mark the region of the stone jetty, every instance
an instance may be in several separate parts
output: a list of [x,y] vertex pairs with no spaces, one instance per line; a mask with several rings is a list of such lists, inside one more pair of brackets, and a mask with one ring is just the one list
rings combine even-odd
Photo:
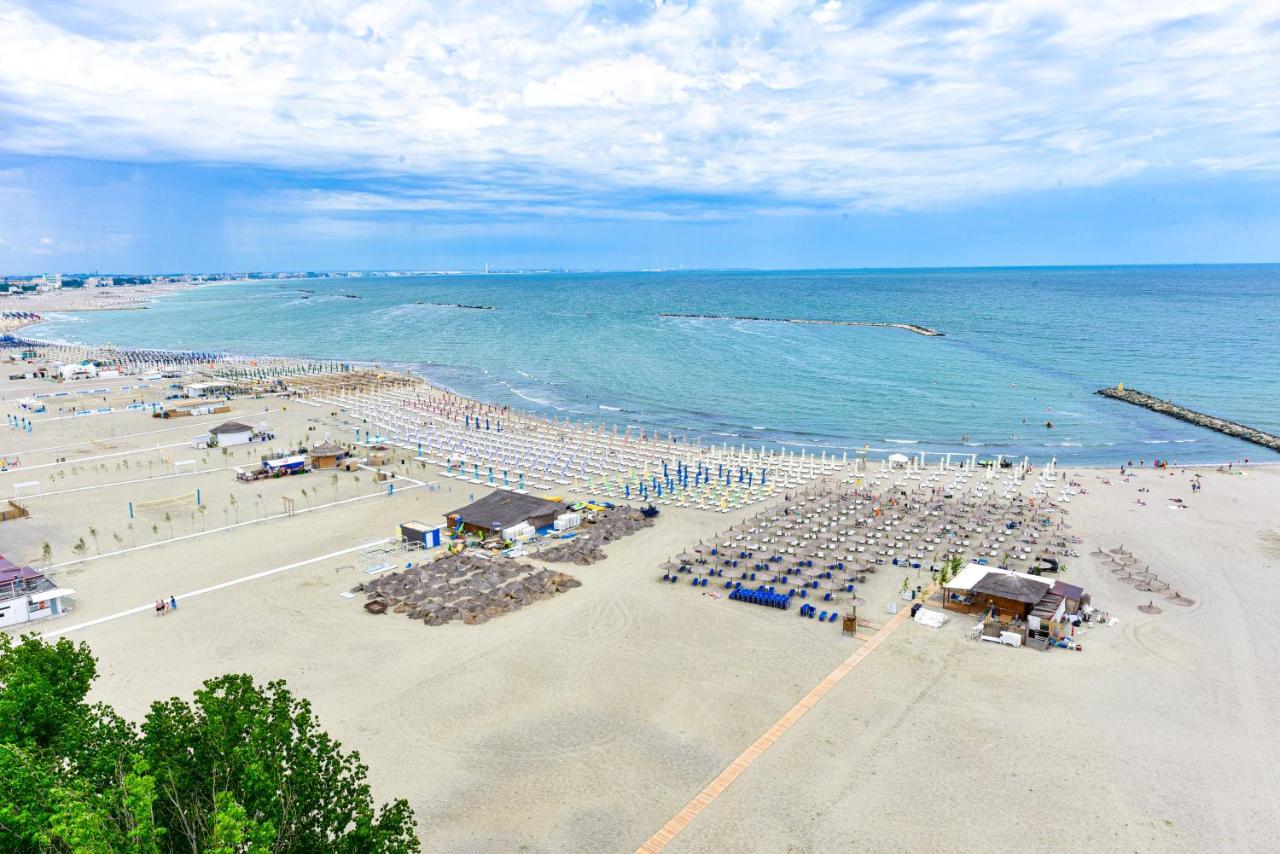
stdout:
[[931,328],[909,323],[899,323],[816,319],[775,318],[751,316],[738,316],[705,314],[661,313],[660,318],[706,319],[738,321],[844,326],[894,328],[901,329],[929,337],[942,337],[944,333]]
[[1280,437],[1247,426],[1189,409],[1167,400],[1160,399],[1145,393],[1119,385],[1119,386],[1097,390],[1097,394],[1134,405],[1176,418],[1180,420],[1275,450],[1280,452]]
[[494,310],[494,306],[465,304],[425,301],[417,301],[416,305],[425,305],[485,311],[490,311]]

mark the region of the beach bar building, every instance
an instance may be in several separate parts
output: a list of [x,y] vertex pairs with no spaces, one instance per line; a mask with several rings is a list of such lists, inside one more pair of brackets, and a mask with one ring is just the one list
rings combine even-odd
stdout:
[[186,384],[182,390],[184,396],[188,398],[202,398],[228,396],[239,390],[237,384],[232,382],[219,380],[206,380]]
[[1025,619],[1042,599],[1050,592],[1052,585],[1040,577],[971,562],[953,578],[943,585],[943,604],[945,609],[972,614],[993,612],[1002,619]]
[[28,566],[20,566],[0,555],[0,629],[58,615],[67,611],[62,599],[75,594],[73,590],[59,587],[42,573]]
[[466,506],[447,514],[447,520],[450,528],[455,530],[459,528],[484,535],[502,535],[504,531],[526,525],[536,531],[552,526],[554,522],[567,508],[562,504],[530,495],[523,495],[513,491],[499,489]]
[[350,452],[341,446],[327,441],[310,448],[309,455],[311,469],[335,469],[340,467],[341,463],[350,456]]

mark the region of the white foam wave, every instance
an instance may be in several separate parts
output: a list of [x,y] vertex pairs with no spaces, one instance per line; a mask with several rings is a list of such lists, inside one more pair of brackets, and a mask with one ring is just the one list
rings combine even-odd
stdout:
[[521,398],[536,404],[546,406],[551,405],[550,401],[536,397],[524,390],[512,388],[512,392]]

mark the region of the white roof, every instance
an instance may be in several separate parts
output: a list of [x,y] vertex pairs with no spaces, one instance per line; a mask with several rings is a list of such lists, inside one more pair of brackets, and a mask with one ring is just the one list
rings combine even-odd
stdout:
[[74,595],[75,590],[67,588],[55,588],[53,589],[30,594],[30,598],[40,601]]
[[1015,572],[991,566],[971,562],[953,578],[942,586],[946,589],[968,591],[984,577],[991,573],[1003,575],[1013,575],[1040,582],[1045,584],[1045,579],[1025,573]]
[[264,465],[268,467],[280,467],[300,463],[305,463],[306,459],[306,455],[292,455],[276,459],[264,461]]

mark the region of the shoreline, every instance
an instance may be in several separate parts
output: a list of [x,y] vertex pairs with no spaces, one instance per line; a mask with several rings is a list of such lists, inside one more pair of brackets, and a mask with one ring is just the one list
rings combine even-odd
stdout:
[[[1031,452],[1009,453],[983,452],[966,445],[950,446],[943,443],[928,443],[928,448],[919,448],[923,441],[913,445],[876,446],[870,443],[841,445],[824,445],[788,435],[786,439],[764,440],[738,436],[734,438],[691,430],[679,430],[651,423],[637,426],[670,435],[681,442],[691,444],[700,440],[703,447],[734,446],[744,445],[751,449],[785,450],[817,456],[824,453],[830,457],[865,458],[870,461],[880,461],[898,453],[914,460],[924,455],[927,466],[936,466],[938,457],[973,458],[986,461],[1001,457],[1013,463],[1026,458],[1032,466],[1039,467],[1056,460],[1059,468],[1095,472],[1115,471],[1122,466],[1130,468],[1128,460],[1079,463],[1061,460],[1056,454],[1045,453],[1038,458]],[[485,400],[437,381],[410,367],[379,362],[293,354],[249,353],[214,351],[228,361],[328,362],[340,361],[354,368],[381,370],[408,376],[436,391],[446,393],[481,407],[505,407],[515,415],[552,422],[559,420],[536,410]],[[148,348],[84,344],[31,337],[27,339],[42,345],[83,350],[87,353],[117,353],[150,352],[186,356],[193,351],[154,347]],[[1242,462],[1243,458],[1186,462],[1169,460],[1168,469],[1216,469],[1227,466],[1247,467],[1280,465],[1280,460]],[[623,426],[626,419],[609,419],[604,411],[599,418],[576,417],[564,419],[579,425],[608,423]],[[1149,463],[1157,457],[1141,457]],[[1140,470],[1151,468],[1146,466],[1131,466]],[[35,325],[45,321],[37,320],[26,325]]]
[[[1020,460],[1025,457],[1038,466],[1055,459],[1062,465],[1097,469],[1117,468],[1131,459],[1162,458],[1160,444],[1152,441],[1150,449],[1138,449],[1110,460],[1079,463],[1061,458],[1055,447],[1035,448],[1001,445],[989,442],[986,446],[917,440],[908,442],[871,442],[843,436],[809,436],[801,431],[738,429],[772,433],[770,437],[737,435],[727,436],[714,429],[673,425],[647,418],[641,413],[624,413],[605,410],[596,413],[565,410],[550,404],[538,409],[485,399],[474,393],[459,390],[432,378],[424,368],[402,363],[350,359],[345,357],[286,353],[255,353],[214,350],[225,357],[242,360],[269,359],[304,361],[341,361],[359,367],[393,370],[408,374],[435,388],[482,405],[508,406],[512,411],[552,420],[558,418],[550,410],[561,411],[563,416],[582,423],[603,423],[627,426],[631,421],[640,422],[635,425],[716,445],[743,445],[830,454],[874,454],[884,456],[899,453],[908,457],[971,456],[980,459]],[[162,297],[202,287],[243,283],[251,280],[232,279],[176,285],[134,287],[147,289],[128,308],[139,309]],[[53,340],[36,336],[21,336],[45,346],[77,347],[90,351],[148,351],[181,354],[189,351],[162,347],[124,347]],[[909,329],[909,324],[757,318],[731,318],[727,316],[666,314],[662,317],[701,317],[773,322],[866,326]],[[1235,465],[1248,456],[1243,452],[1237,457],[1184,462],[1170,459],[1171,467]],[[124,310],[124,306],[50,308],[25,305],[19,310],[52,311],[63,314],[95,310]],[[32,320],[10,321],[10,325],[0,327],[0,333],[14,335],[20,330],[47,322],[48,317]],[[25,298],[32,301],[44,294]],[[928,330],[939,337],[944,333]]]

